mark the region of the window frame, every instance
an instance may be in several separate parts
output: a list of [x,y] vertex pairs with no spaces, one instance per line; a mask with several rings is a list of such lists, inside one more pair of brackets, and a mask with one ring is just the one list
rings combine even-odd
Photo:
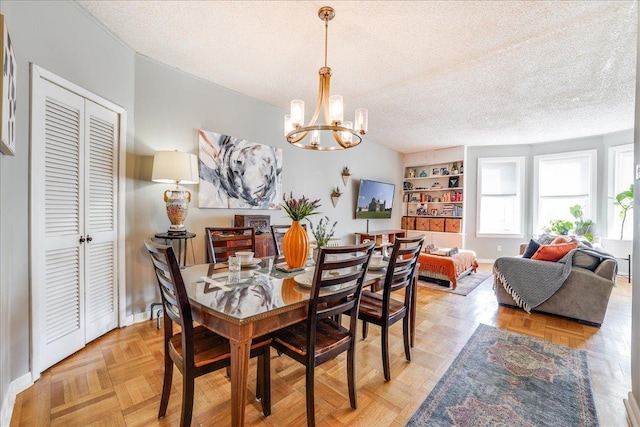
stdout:
[[[608,151],[609,157],[608,167],[607,210],[606,238],[612,240],[620,240],[620,232],[619,225],[616,221],[618,216],[614,202],[616,194],[624,190],[617,190],[617,173],[619,166],[620,158],[623,153],[631,153],[632,165],[634,165],[634,145],[632,142],[624,144],[609,147]],[[622,241],[629,241],[633,240],[633,209],[627,214],[626,225],[631,227],[630,233],[626,234],[631,238],[622,239]],[[630,173],[631,179],[630,185],[634,185],[634,172],[633,167]]]
[[[509,157],[478,157],[476,192],[477,190],[476,217],[476,237],[483,238],[523,238],[525,235],[525,214],[526,156],[511,156]],[[514,163],[516,167],[515,177],[516,181],[516,205],[520,212],[519,224],[518,231],[501,232],[491,231],[482,231],[481,215],[482,207],[482,178],[483,166],[486,164],[495,164],[497,163]]]
[[589,191],[587,192],[589,213],[587,217],[597,224],[597,199],[596,195],[597,189],[597,149],[588,149],[586,150],[581,150],[540,155],[534,156],[533,193],[532,222],[532,226],[534,234],[542,233],[544,229],[544,225],[539,224],[540,197],[539,178],[540,162],[546,160],[558,161],[583,157],[587,157],[589,162]]

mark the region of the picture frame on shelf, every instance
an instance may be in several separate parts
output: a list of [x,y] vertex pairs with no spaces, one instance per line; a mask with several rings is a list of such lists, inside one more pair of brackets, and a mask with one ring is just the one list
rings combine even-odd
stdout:
[[441,168],[440,169],[440,174],[444,176],[449,175],[449,171],[447,167],[443,167]]
[[430,215],[433,216],[438,216],[438,210],[436,209],[431,209],[430,211]]
[[434,175],[435,176],[440,174],[440,169],[438,168],[432,168],[432,175]]
[[449,176],[448,187],[449,188],[455,188],[459,187],[459,177],[457,176],[451,176],[450,178]]

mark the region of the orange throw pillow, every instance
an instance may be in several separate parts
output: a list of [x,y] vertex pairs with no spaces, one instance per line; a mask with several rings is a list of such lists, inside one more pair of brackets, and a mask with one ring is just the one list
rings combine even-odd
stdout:
[[568,236],[557,236],[551,243],[551,245],[566,243],[572,242],[573,240],[574,239]]
[[549,261],[556,262],[566,255],[569,252],[577,247],[577,242],[573,241],[575,242],[546,245],[541,246],[531,258],[531,259]]

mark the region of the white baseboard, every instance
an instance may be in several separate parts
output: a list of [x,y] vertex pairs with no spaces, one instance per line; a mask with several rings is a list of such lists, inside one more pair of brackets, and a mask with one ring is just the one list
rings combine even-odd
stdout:
[[628,392],[628,398],[623,400],[627,413],[628,424],[632,427],[640,427],[640,409],[634,396],[632,392]]
[[[128,326],[137,323],[150,320],[150,312],[145,310],[144,312],[141,312],[133,314],[128,316],[126,320],[126,324],[123,326]],[[158,309],[154,310],[154,321],[156,318],[157,310]],[[162,317],[162,315],[159,316]]]
[[18,378],[10,383],[8,391],[2,403],[2,408],[0,412],[0,426],[9,426],[17,394],[18,394],[34,384],[30,372]]

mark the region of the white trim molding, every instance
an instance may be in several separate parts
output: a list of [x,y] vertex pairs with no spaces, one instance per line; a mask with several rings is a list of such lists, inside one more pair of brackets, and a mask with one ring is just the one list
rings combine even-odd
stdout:
[[10,424],[17,394],[25,390],[34,384],[31,373],[30,372],[18,378],[10,383],[7,394],[5,396],[0,413],[0,426],[9,426]]
[[632,427],[640,427],[640,409],[634,396],[632,392],[628,392],[628,398],[623,400],[627,413],[628,424]]

